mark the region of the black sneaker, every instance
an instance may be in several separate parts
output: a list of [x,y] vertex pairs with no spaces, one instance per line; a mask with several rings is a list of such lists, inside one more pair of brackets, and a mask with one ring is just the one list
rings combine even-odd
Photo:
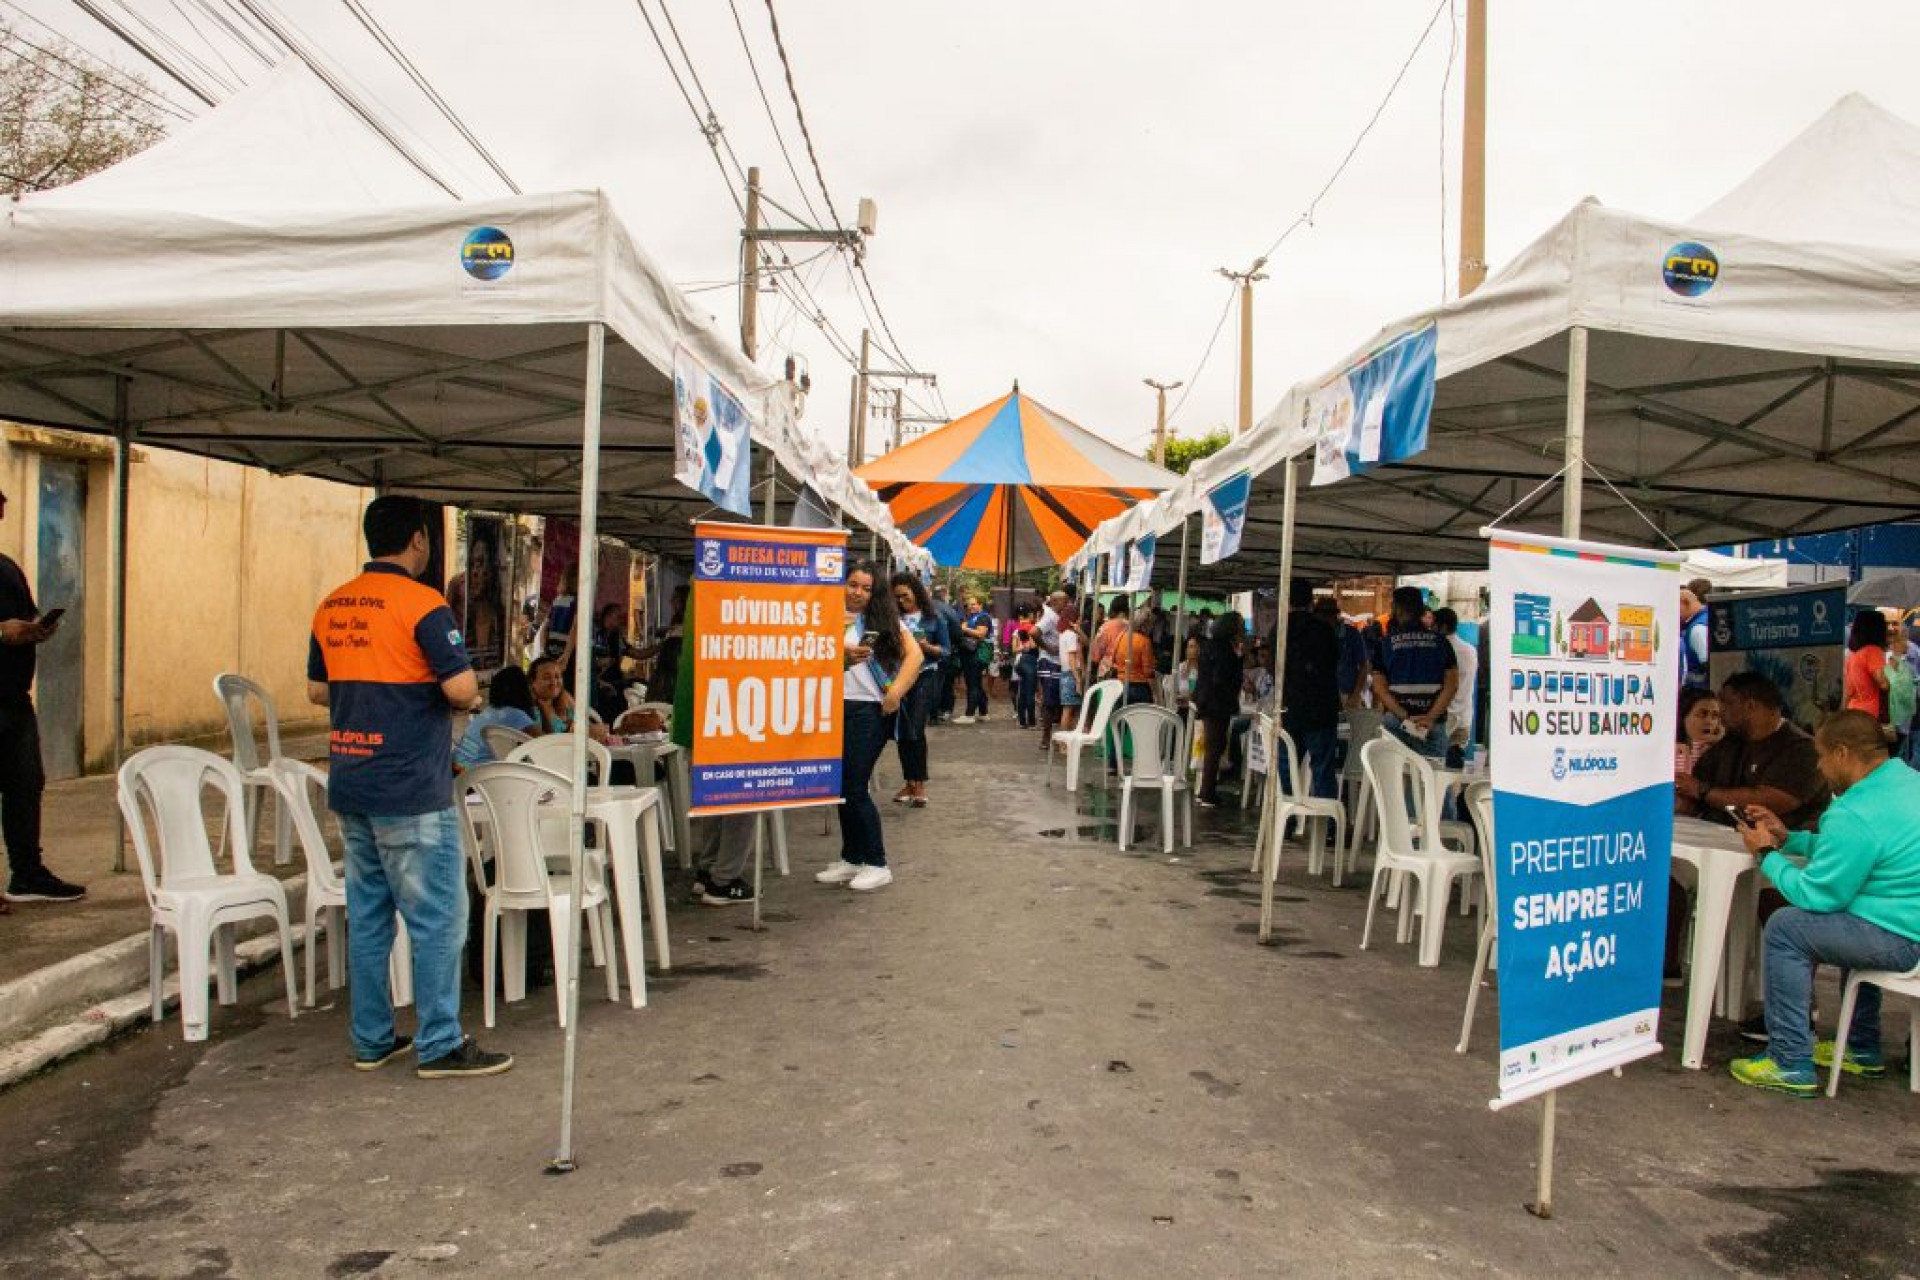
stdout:
[[754,900],[754,893],[752,885],[744,879],[736,879],[725,884],[707,886],[700,896],[700,902],[710,906],[724,906],[740,904],[751,904]]
[[86,892],[84,887],[66,882],[43,868],[29,874],[13,876],[5,895],[8,900],[14,902],[70,902],[85,898]]
[[714,886],[705,871],[695,871],[690,888],[691,897],[697,901],[702,901],[714,890]]
[[364,1056],[356,1053],[353,1065],[357,1071],[374,1071],[402,1056],[411,1049],[413,1041],[410,1036],[396,1035],[390,1048],[384,1053],[371,1056]]
[[415,1075],[423,1079],[457,1078],[495,1075],[507,1072],[513,1065],[514,1060],[511,1054],[481,1050],[472,1037],[465,1037],[454,1051],[432,1061],[419,1063]]
[[[1744,1039],[1752,1043],[1765,1044],[1770,1043],[1770,1036],[1766,1024],[1765,1015],[1763,1011],[1741,1022],[1738,1027],[1738,1034]],[[1817,1019],[1817,1010],[1810,1021],[1810,1030]]]

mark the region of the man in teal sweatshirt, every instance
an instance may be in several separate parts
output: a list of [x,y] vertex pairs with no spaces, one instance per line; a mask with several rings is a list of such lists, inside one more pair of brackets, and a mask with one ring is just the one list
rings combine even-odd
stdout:
[[[1844,710],[1825,721],[1815,735],[1820,770],[1838,797],[1821,817],[1818,832],[1789,832],[1776,814],[1754,805],[1740,831],[1764,872],[1791,904],[1771,916],[1765,930],[1765,1014],[1769,1038],[1768,1056],[1733,1060],[1730,1073],[1743,1084],[1807,1097],[1816,1093],[1815,1065],[1831,1065],[1832,1041],[1813,1042],[1810,1024],[1812,976],[1820,962],[1851,970],[1907,971],[1920,964],[1920,773],[1890,756],[1880,725],[1866,712]],[[1843,1069],[1853,1074],[1878,1077],[1886,1072],[1881,1053],[1879,987],[1863,985],[1858,996]]]

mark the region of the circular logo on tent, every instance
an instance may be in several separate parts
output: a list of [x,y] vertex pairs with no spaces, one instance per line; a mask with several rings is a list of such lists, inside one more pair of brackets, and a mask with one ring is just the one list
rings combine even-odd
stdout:
[[482,226],[470,231],[461,244],[461,265],[470,276],[483,281],[498,280],[510,270],[514,261],[514,246],[505,231],[489,226]]
[[1665,285],[1673,292],[1684,297],[1697,297],[1709,291],[1717,281],[1720,267],[1718,257],[1708,246],[1695,242],[1682,242],[1669,249],[1662,264],[1662,274]]

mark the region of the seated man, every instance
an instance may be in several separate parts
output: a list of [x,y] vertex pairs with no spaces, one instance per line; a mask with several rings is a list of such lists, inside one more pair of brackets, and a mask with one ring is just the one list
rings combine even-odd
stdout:
[[1778,814],[1790,832],[1811,829],[1827,804],[1830,789],[1821,774],[1814,744],[1805,732],[1784,718],[1782,693],[1770,679],[1750,671],[1729,676],[1719,694],[1725,736],[1702,754],[1690,775],[1675,777],[1676,813],[1731,824],[1727,807],[1759,806]]
[[[1733,1060],[1730,1072],[1740,1083],[1806,1097],[1816,1093],[1815,1065],[1831,1065],[1833,1042],[1814,1043],[1810,1025],[1812,974],[1818,963],[1837,964],[1843,972],[1859,969],[1906,971],[1920,963],[1920,773],[1889,759],[1887,744],[1873,715],[1850,709],[1829,717],[1815,736],[1819,770],[1838,796],[1821,819],[1819,833],[1790,832],[1777,813],[1752,805],[1740,834],[1789,904],[1774,914],[1765,928],[1765,1015],[1770,1038],[1768,1056]],[[1843,1070],[1870,1077],[1884,1074],[1880,1037],[1880,989],[1866,985],[1859,990]]]

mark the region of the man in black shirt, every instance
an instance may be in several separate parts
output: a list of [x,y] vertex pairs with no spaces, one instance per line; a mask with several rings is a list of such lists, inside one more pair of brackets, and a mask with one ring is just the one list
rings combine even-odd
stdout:
[[1309,763],[1312,795],[1327,798],[1336,796],[1335,760],[1341,699],[1338,684],[1340,644],[1338,635],[1313,612],[1312,586],[1305,579],[1295,579],[1290,586],[1290,611],[1286,620],[1287,652],[1282,687],[1282,726]]
[[[71,901],[84,897],[85,888],[62,881],[44,866],[40,844],[42,795],[45,783],[36,712],[30,695],[36,668],[36,648],[56,634],[59,619],[42,620],[23,572],[13,559],[0,554],[0,836],[4,837],[11,874],[0,908],[7,902]],[[0,517],[4,517],[6,495],[0,492]]]

